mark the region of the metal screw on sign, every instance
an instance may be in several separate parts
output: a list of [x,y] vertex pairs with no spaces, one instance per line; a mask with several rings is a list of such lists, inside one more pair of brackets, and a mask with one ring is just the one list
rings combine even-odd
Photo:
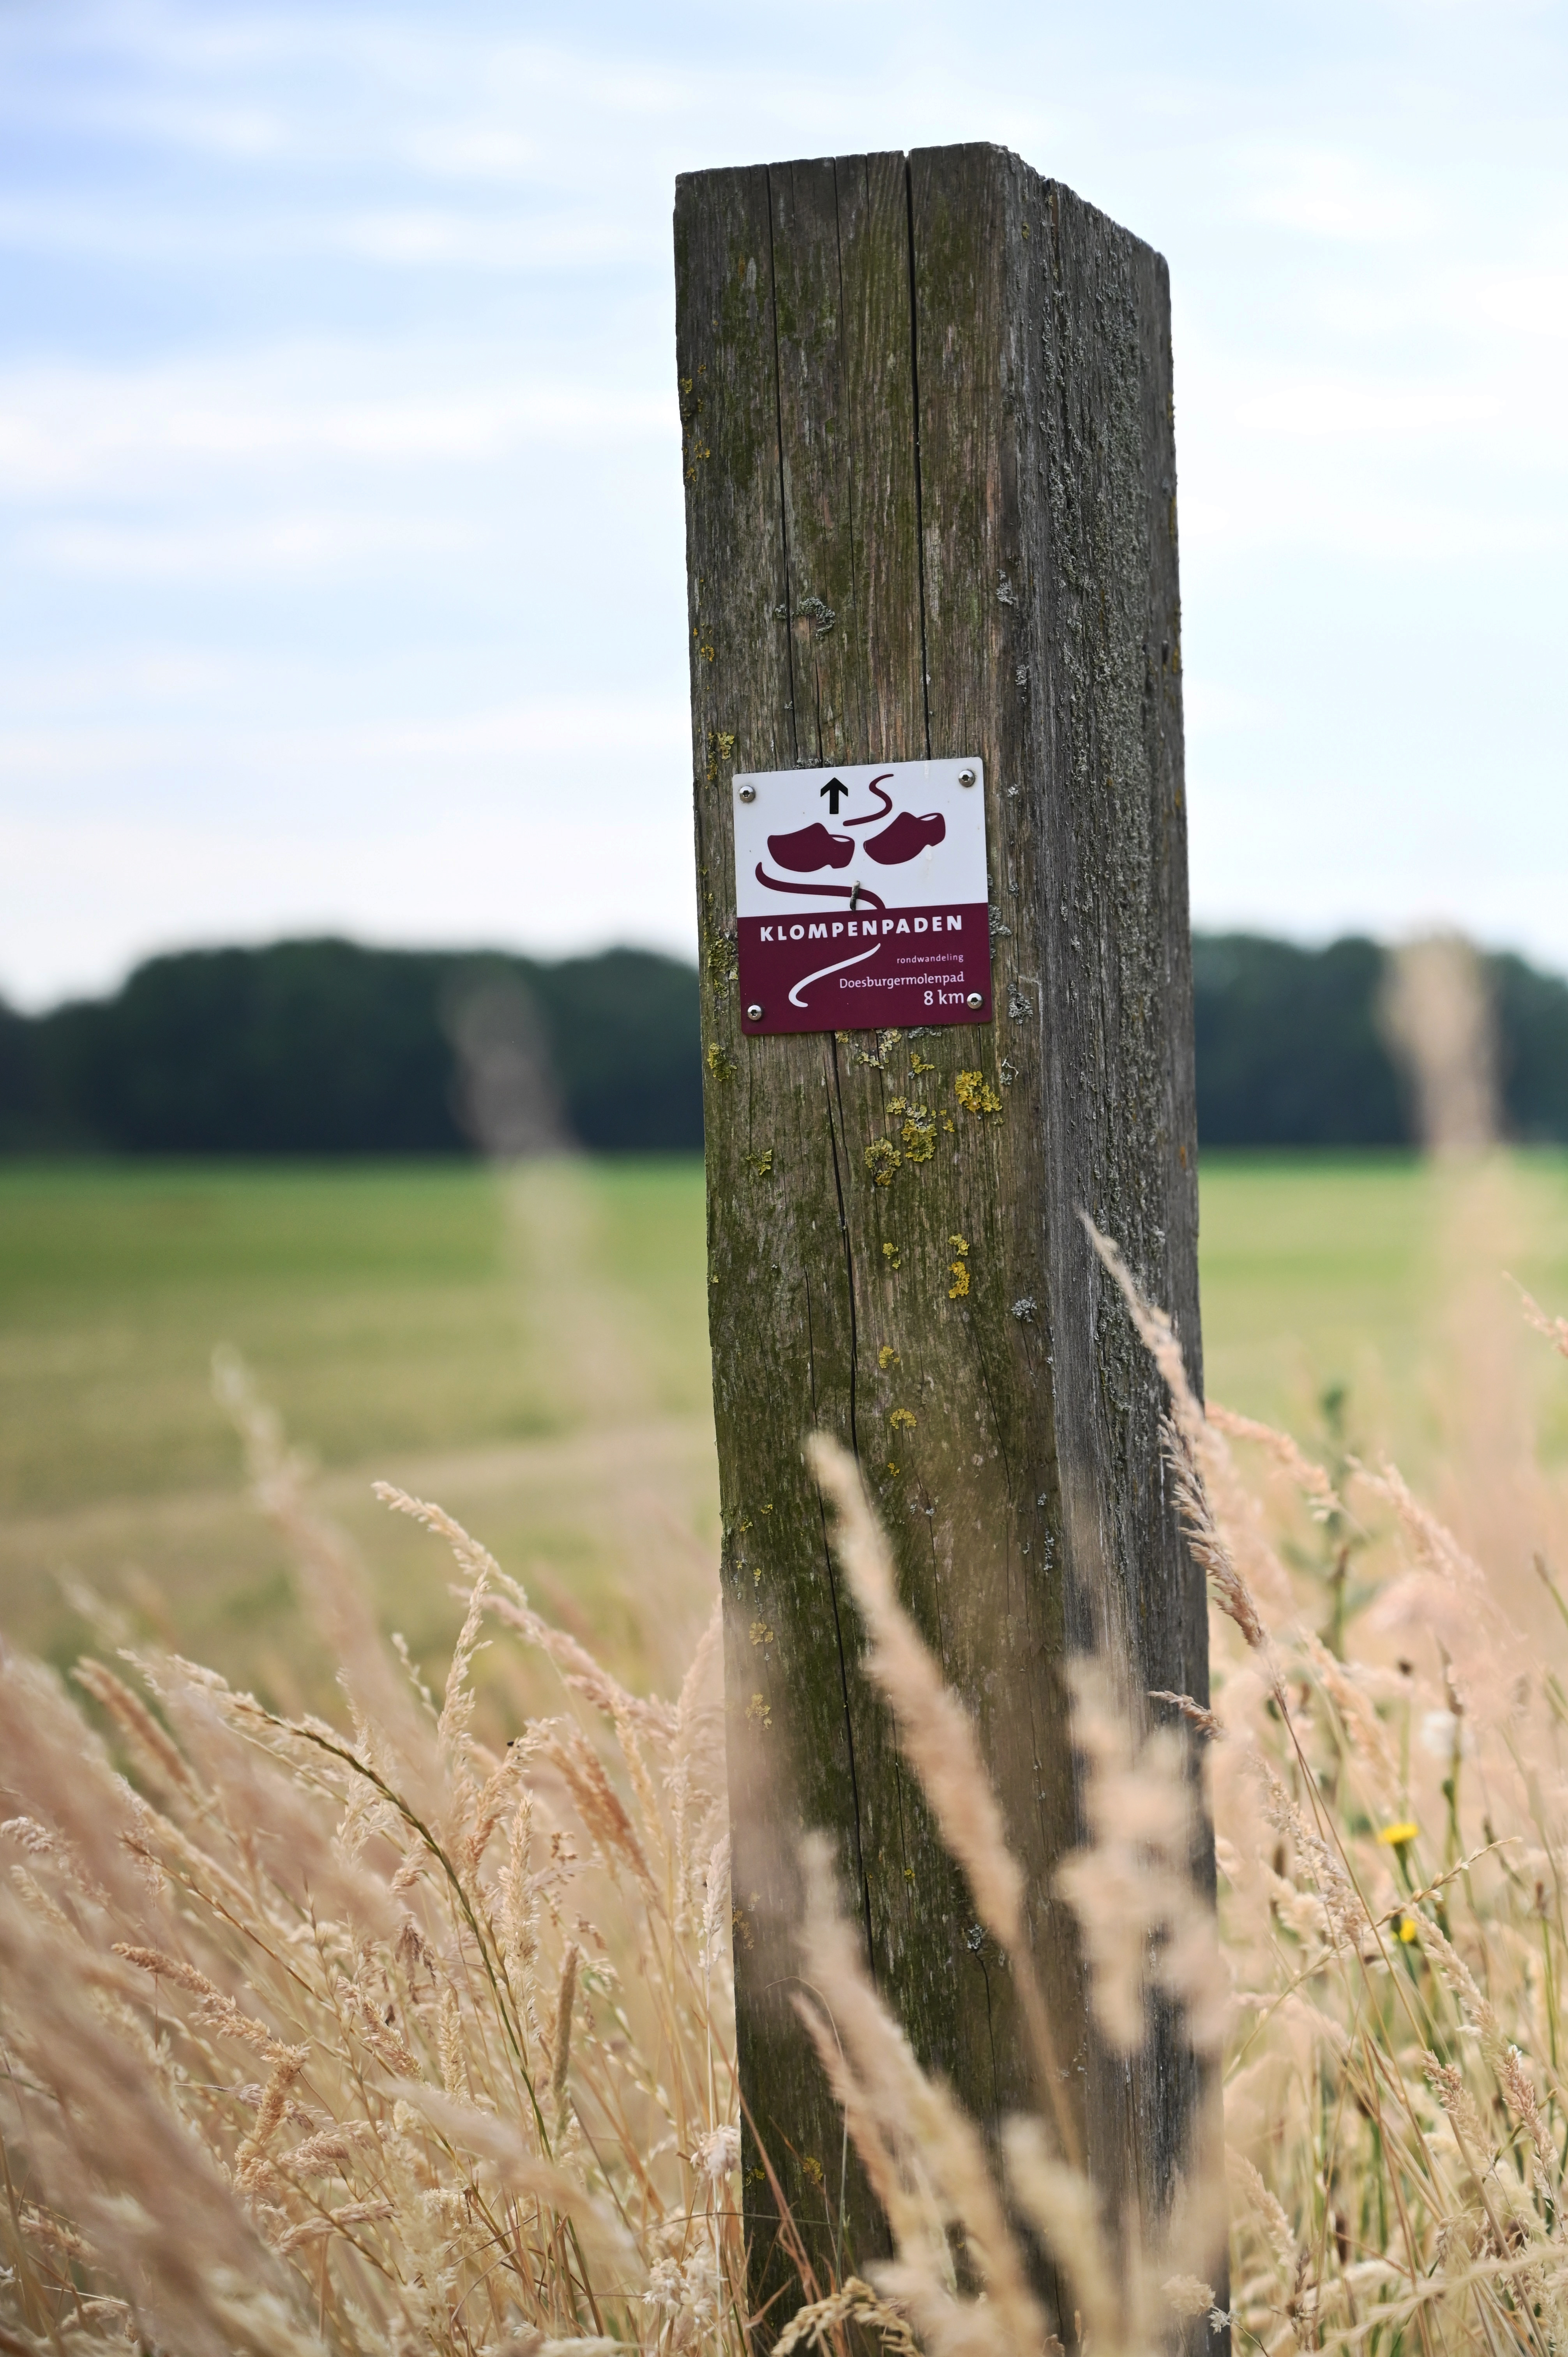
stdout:
[[967,995],[966,1003],[970,1008],[977,1009],[983,1006],[983,998],[982,993],[972,992]]
[[972,787],[976,781],[976,773],[972,770],[966,769],[959,772],[959,785],[965,788]]
[[756,800],[756,789],[754,785],[748,784],[744,784],[737,789],[738,798],[744,802],[749,803]]
[[766,1010],[760,1004],[752,1004],[746,1009],[747,1019],[756,1022],[761,1020]]

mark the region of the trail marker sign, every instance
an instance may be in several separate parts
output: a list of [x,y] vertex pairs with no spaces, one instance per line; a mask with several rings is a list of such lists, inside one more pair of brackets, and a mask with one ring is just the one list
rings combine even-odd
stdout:
[[992,1013],[983,764],[976,758],[738,774],[734,781],[738,985],[745,1030],[755,1034],[988,1022]]

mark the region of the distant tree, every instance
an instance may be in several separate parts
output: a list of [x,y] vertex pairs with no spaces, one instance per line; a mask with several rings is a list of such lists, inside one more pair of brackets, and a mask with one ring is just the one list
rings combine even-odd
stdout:
[[1501,953],[1487,960],[1494,997],[1499,1048],[1499,1076],[1507,1132],[1511,1136],[1526,1143],[1568,1141],[1568,982],[1536,971],[1516,954]]
[[702,1085],[697,977],[691,966],[645,952],[616,948],[599,954],[532,969],[531,980],[550,1039],[556,1078],[567,1119],[583,1146],[600,1151],[700,1148],[703,1139]]
[[485,975],[511,974],[538,1014],[570,1135],[598,1151],[695,1148],[702,1143],[696,974],[690,966],[650,952],[618,950],[553,966],[479,953],[377,950],[330,939],[168,954],[143,963],[111,999],[70,1003],[32,1021],[0,1012],[0,1148],[83,1146],[129,1152],[235,1154],[454,1153],[471,1151],[452,1017],[466,990]]
[[1349,937],[1316,951],[1251,934],[1196,935],[1194,941],[1195,1016],[1198,1135],[1204,1146],[1391,1146],[1408,1142],[1410,1128],[1401,1082],[1380,1029],[1376,1008],[1384,960],[1377,943]]
[[49,1143],[55,1126],[42,1097],[38,1051],[38,1026],[0,1001],[0,1152],[13,1152]]
[[439,981],[448,961],[435,955],[368,950],[344,941],[282,942],[267,948],[199,951],[156,958],[135,969],[115,998],[65,1006],[42,1021],[42,1048],[56,1102],[78,1108],[101,1143],[134,1153],[451,1152],[464,1146],[448,1099],[452,1053],[435,1015]]

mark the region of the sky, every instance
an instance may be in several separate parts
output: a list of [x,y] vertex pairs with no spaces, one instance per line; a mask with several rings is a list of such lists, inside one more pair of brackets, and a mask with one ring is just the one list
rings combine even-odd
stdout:
[[0,995],[27,1007],[113,985],[137,958],[167,946],[333,931],[383,943],[490,943],[553,954],[619,940],[693,950],[682,530],[669,215],[678,169],[982,138],[1006,144],[1160,247],[1172,269],[1194,920],[1313,938],[1451,924],[1568,970],[1568,760],[1562,713],[1568,595],[1568,7],[1488,0],[1159,1],[835,0],[831,10],[483,0],[0,0]]

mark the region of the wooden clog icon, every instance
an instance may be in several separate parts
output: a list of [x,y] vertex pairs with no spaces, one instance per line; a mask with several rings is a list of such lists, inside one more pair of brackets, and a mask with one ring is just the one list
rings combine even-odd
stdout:
[[940,811],[918,817],[908,812],[901,812],[879,834],[867,839],[864,846],[868,857],[883,866],[901,865],[918,856],[924,848],[940,844],[946,836],[945,816]]
[[813,823],[798,831],[768,837],[768,855],[779,866],[794,873],[811,873],[824,867],[843,870],[854,857],[856,845],[852,836],[832,834],[820,823]]

